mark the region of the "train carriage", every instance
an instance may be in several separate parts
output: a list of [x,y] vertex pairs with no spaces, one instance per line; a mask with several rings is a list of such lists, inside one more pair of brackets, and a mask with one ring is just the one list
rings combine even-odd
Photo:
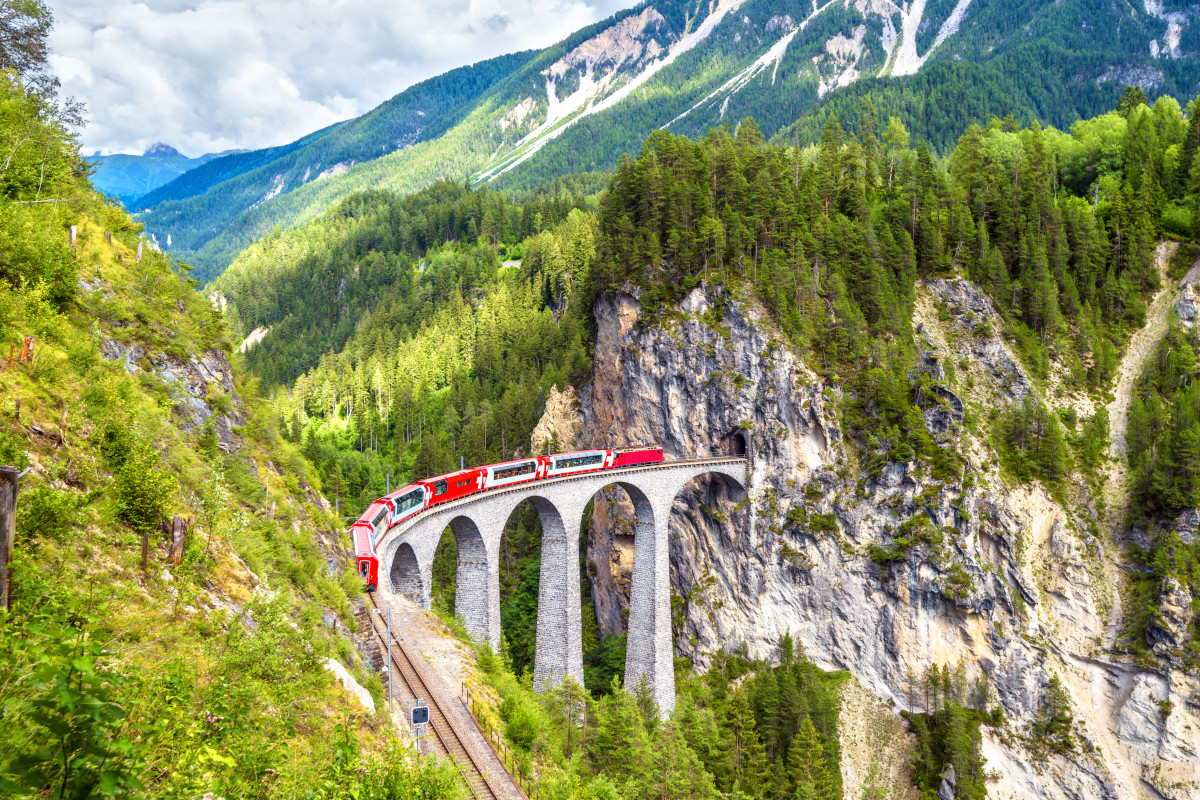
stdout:
[[539,470],[540,463],[538,458],[530,458],[522,460],[506,462],[498,464],[488,465],[482,468],[484,475],[483,490],[515,485],[540,478],[541,474]]
[[543,466],[543,478],[553,478],[595,471],[611,467],[612,459],[612,450],[591,450],[538,457]]
[[440,504],[473,494],[482,490],[485,471],[481,468],[471,468],[417,482],[426,487],[428,493],[426,507]]

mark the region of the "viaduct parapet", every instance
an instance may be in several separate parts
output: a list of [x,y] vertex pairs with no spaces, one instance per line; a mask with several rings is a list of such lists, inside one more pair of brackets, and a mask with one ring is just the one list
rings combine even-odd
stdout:
[[548,480],[488,492],[437,507],[387,531],[376,545],[381,570],[380,590],[400,594],[423,608],[429,609],[433,559],[440,537],[448,526],[452,531],[458,548],[456,610],[473,638],[500,647],[499,553],[503,528],[518,505],[529,499],[539,515],[542,529],[541,563],[534,675],[535,685],[544,688],[568,675],[583,685],[582,629],[578,541],[585,508],[598,492],[613,485],[620,486],[634,503],[636,524],[627,647],[625,685],[631,689],[645,676],[664,718],[675,706],[670,596],[668,520],[677,495],[689,481],[704,475],[720,475],[744,491],[748,480],[746,459],[737,457],[684,460]]

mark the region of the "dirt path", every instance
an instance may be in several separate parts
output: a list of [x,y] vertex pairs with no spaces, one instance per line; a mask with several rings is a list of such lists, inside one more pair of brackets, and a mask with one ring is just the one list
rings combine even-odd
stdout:
[[[1103,527],[1109,536],[1106,543],[1120,546],[1119,536],[1129,505],[1130,491],[1126,458],[1127,446],[1126,439],[1129,411],[1136,382],[1168,329],[1169,314],[1178,296],[1179,283],[1171,282],[1167,276],[1167,266],[1178,248],[1177,242],[1162,242],[1155,252],[1155,264],[1160,276],[1161,287],[1152,300],[1147,311],[1146,324],[1133,334],[1118,367],[1114,398],[1107,406],[1110,429],[1110,447],[1103,493],[1105,512]],[[1112,594],[1113,605],[1105,633],[1105,646],[1112,647],[1122,630],[1121,586],[1125,576],[1118,570],[1111,555],[1105,561],[1106,571],[1119,589]],[[1198,270],[1194,268],[1183,281],[1188,282]]]
[[[1118,377],[1113,400],[1108,406],[1110,425],[1111,446],[1110,453],[1120,466],[1120,472],[1124,473],[1124,459],[1126,452],[1125,436],[1134,385],[1159,342],[1166,333],[1169,313],[1175,302],[1178,292],[1178,286],[1171,283],[1167,277],[1167,265],[1179,246],[1177,242],[1163,242],[1156,250],[1155,260],[1162,286],[1152,301],[1147,313],[1147,321],[1144,327],[1133,334],[1118,369]],[[1114,475],[1111,463],[1108,475]]]

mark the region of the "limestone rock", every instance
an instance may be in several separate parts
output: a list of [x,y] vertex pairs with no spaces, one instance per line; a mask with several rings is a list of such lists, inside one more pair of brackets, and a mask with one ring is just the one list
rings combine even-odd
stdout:
[[375,714],[375,703],[370,693],[355,680],[341,663],[332,658],[326,658],[324,662],[325,669],[332,673],[347,691],[358,699],[362,706],[371,712]]
[[1185,326],[1190,327],[1194,324],[1197,314],[1196,296],[1193,287],[1190,283],[1184,283],[1180,290],[1179,296],[1175,305],[1175,310],[1180,320]]
[[[819,667],[849,670],[866,689],[892,707],[909,708],[907,676],[937,664],[963,663],[970,677],[986,675],[1012,729],[1003,737],[984,734],[988,766],[1001,774],[995,795],[1053,799],[1143,797],[1141,772],[1151,763],[1184,782],[1200,780],[1193,753],[1200,745],[1200,699],[1189,705],[1200,684],[1179,670],[1165,678],[1097,655],[1107,622],[1089,556],[1097,549],[1083,525],[1040,488],[1006,487],[996,475],[989,450],[977,447],[966,469],[973,481],[939,482],[914,464],[885,464],[875,476],[862,475],[846,455],[835,411],[842,398],[787,348],[767,313],[748,299],[700,286],[679,305],[679,315],[643,320],[637,292],[627,288],[596,300],[595,381],[579,391],[580,446],[616,446],[654,441],[669,458],[748,451],[753,475],[743,504],[717,480],[698,479],[676,498],[670,521],[671,590],[680,598],[675,631],[675,652],[705,670],[716,651],[745,644],[753,657],[774,659],[778,638],[789,631]],[[919,289],[950,313],[933,324],[955,327],[954,353],[938,351],[928,330],[923,358],[930,370],[947,358],[975,360],[996,394],[1019,402],[1031,389],[1028,377],[1003,340],[991,299],[966,281],[937,280]],[[602,633],[622,632],[627,612],[633,538],[628,500],[616,488],[596,499],[587,541],[588,567]],[[1034,767],[1014,731],[1036,718],[1052,664],[1068,686],[1081,739],[1097,742],[1105,756],[1052,756]],[[952,390],[941,386],[925,399],[926,424],[943,439],[972,435],[962,425],[965,404]],[[574,425],[569,412],[555,410],[553,426]],[[1170,696],[1176,709],[1164,724],[1160,704]]]
[[956,796],[956,777],[953,765],[947,765],[941,776],[941,781],[938,792],[938,800],[955,800]]
[[1188,588],[1180,584],[1175,578],[1168,576],[1163,579],[1159,594],[1157,612],[1152,618],[1147,627],[1147,639],[1155,651],[1167,656],[1171,649],[1183,646],[1192,620],[1192,596]]
[[581,426],[578,395],[573,387],[567,386],[561,393],[556,386],[552,386],[547,399],[544,413],[531,435],[531,453],[546,453],[548,445],[555,452],[565,452],[578,449],[580,445],[578,440]]

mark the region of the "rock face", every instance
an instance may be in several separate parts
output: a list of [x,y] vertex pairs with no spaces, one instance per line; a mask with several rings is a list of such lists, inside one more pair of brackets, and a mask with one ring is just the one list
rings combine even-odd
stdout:
[[230,453],[241,447],[244,442],[232,429],[245,423],[241,403],[233,383],[232,369],[225,354],[217,350],[208,350],[185,359],[161,352],[148,352],[140,342],[124,345],[110,338],[101,341],[101,353],[108,361],[119,361],[130,374],[148,373],[158,378],[170,392],[181,429],[191,432],[211,420],[216,430],[220,448]]
[[1179,297],[1174,308],[1180,320],[1185,326],[1190,327],[1194,324],[1197,314],[1197,309],[1195,293],[1191,283],[1184,283],[1180,291]]
[[[840,397],[787,349],[765,313],[748,301],[698,289],[661,321],[643,319],[635,292],[617,292],[598,300],[594,384],[581,392],[581,444],[616,446],[644,441],[661,443],[668,458],[712,452],[749,452],[752,474],[746,501],[737,503],[718,480],[697,479],[677,497],[671,517],[671,581],[677,598],[675,652],[705,669],[715,651],[745,643],[754,656],[771,658],[778,638],[789,630],[820,667],[850,670],[877,698],[901,708],[909,707],[908,676],[936,664],[964,664],[970,677],[987,676],[1009,721],[1004,736],[985,728],[985,755],[1002,777],[991,789],[998,796],[1061,798],[1170,797],[1200,799],[1200,787],[1149,793],[1148,784],[1200,786],[1200,716],[1194,675],[1149,673],[1098,657],[1110,599],[1093,563],[1096,546],[1079,520],[1038,489],[1004,487],[987,442],[964,441],[969,481],[939,482],[917,465],[890,463],[876,475],[861,474],[843,440],[836,410]],[[939,281],[921,290],[930,330],[924,357],[938,361],[975,358],[971,374],[1000,403],[1022,399],[1031,389],[1024,372],[997,335],[989,299],[965,281]],[[594,505],[587,552],[600,626],[603,632],[623,631],[632,561],[632,528],[627,498],[615,492]],[[1088,744],[1074,757],[1054,756],[1033,765],[1021,737],[1036,716],[1052,672],[1060,676],[1072,699],[1080,738]],[[930,398],[925,421],[939,440],[965,435],[963,417],[975,413],[948,389]],[[1174,698],[1174,711],[1165,724],[1158,702]]]

